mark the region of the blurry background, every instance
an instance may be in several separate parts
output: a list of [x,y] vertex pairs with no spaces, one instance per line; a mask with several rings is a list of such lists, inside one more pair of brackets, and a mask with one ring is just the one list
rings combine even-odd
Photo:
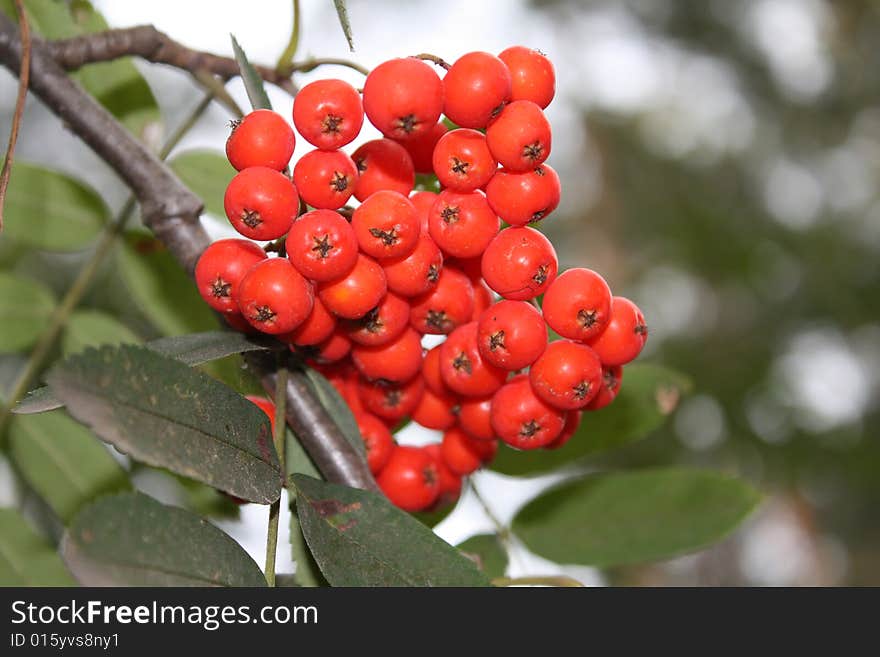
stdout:
[[[551,162],[563,179],[563,205],[542,227],[557,246],[562,267],[585,265],[603,272],[616,292],[633,298],[645,311],[652,334],[641,359],[668,365],[691,376],[695,387],[666,426],[649,439],[593,462],[597,467],[685,463],[716,468],[747,479],[767,494],[764,504],[734,536],[706,552],[658,564],[603,573],[555,565],[522,551],[511,563],[510,575],[568,573],[587,583],[809,585],[880,584],[880,394],[880,203],[876,183],[880,167],[880,11],[872,1],[770,0],[485,1],[347,0],[357,52],[349,54],[330,0],[304,0],[300,55],[349,57],[369,67],[391,57],[431,51],[449,61],[470,50],[499,51],[514,43],[542,49],[556,64],[559,91],[547,113],[555,129]],[[286,0],[130,3],[95,1],[113,27],[150,23],[191,47],[231,55],[228,34],[233,31],[252,61],[273,64],[288,38],[292,9]],[[126,194],[114,176],[32,98],[25,119],[17,157],[62,169],[89,181],[116,207]],[[137,62],[160,102],[165,126],[152,125],[146,135],[157,144],[199,98],[186,74]],[[503,522],[552,477],[520,481],[485,472],[475,480]],[[467,493],[459,508],[436,528],[452,543],[493,526]],[[222,523],[261,560],[266,508],[250,506],[239,520]],[[223,147],[228,116],[216,105],[180,147]],[[0,71],[0,123],[5,141],[14,101],[14,78]],[[359,85],[362,78],[346,69],[322,69],[299,80],[337,75]],[[288,117],[292,100],[272,89],[274,108]],[[247,103],[239,81],[228,86],[240,103]],[[3,499],[16,495],[0,473]],[[217,220],[210,229],[222,236],[229,228]],[[361,142],[379,134],[365,129]],[[18,269],[42,265],[16,262]]]

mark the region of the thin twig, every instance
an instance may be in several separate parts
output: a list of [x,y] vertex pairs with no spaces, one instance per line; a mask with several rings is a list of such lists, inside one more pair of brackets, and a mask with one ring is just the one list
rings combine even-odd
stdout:
[[429,61],[442,68],[448,71],[451,67],[450,64],[440,57],[429,53],[420,53],[411,57],[415,58],[428,61]]
[[4,227],[3,212],[14,157],[14,153],[22,120],[29,82],[30,74],[31,44],[30,28],[22,0],[15,0],[15,5],[19,20],[22,48],[22,54],[19,72],[19,82],[16,102],[7,149],[0,175],[0,232]]
[[[285,446],[286,420],[286,407],[288,371],[283,354],[278,357],[278,363],[274,399],[276,411],[274,421],[273,441],[282,473],[286,481]],[[271,504],[267,529],[267,538],[265,574],[269,586],[275,586],[275,570],[281,498]]]

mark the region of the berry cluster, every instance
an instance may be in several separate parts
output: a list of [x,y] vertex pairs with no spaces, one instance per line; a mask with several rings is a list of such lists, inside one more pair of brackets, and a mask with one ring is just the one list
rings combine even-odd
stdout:
[[[466,54],[449,67],[443,79],[420,58],[395,58],[378,66],[367,77],[362,94],[342,80],[326,79],[307,84],[294,99],[293,126],[315,148],[296,162],[291,176],[287,173],[296,134],[278,113],[257,109],[237,124],[227,142],[227,156],[238,172],[228,186],[224,204],[230,222],[246,239],[222,239],[205,250],[196,267],[199,293],[236,328],[276,335],[326,376],[352,408],[368,450],[368,463],[384,493],[399,507],[412,511],[433,508],[458,498],[463,478],[493,459],[499,439],[516,449],[558,448],[572,437],[584,412],[611,404],[620,386],[623,366],[638,355],[648,337],[644,317],[629,299],[613,296],[603,277],[583,267],[560,273],[553,244],[531,225],[551,215],[560,200],[560,179],[546,161],[551,149],[551,129],[543,111],[555,94],[554,68],[543,53],[513,46],[496,57],[483,51]],[[444,433],[441,443],[424,447],[396,445],[392,432],[408,419]],[[358,137],[365,117],[385,136],[357,147],[351,157],[340,149]],[[414,191],[416,173],[435,174],[442,192]],[[425,352],[422,337],[446,335],[445,341]],[[268,241],[281,257],[271,257],[251,240]],[[548,343],[548,326],[561,338]]]

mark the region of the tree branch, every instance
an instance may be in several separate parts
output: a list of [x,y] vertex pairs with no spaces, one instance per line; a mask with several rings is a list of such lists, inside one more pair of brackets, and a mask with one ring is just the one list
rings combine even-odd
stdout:
[[[44,41],[33,37],[31,52],[30,89],[78,136],[117,173],[130,188],[140,203],[144,222],[165,245],[180,264],[191,276],[198,257],[211,241],[198,220],[203,206],[199,199],[157,158],[76,82],[70,78],[54,59],[50,49]],[[304,384],[293,375],[288,383],[287,420],[327,480],[351,486],[372,489],[377,488],[365,461],[346,440],[327,413]],[[0,12],[0,63],[17,76],[21,58],[21,46],[17,26]],[[254,362],[255,370],[270,393],[274,388],[274,371],[263,364]]]

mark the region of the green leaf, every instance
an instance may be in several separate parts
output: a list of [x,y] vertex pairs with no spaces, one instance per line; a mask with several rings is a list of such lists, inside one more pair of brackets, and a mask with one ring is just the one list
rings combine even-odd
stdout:
[[48,386],[42,386],[28,392],[12,411],[13,413],[21,415],[35,414],[62,408],[64,405],[52,392]]
[[318,371],[309,367],[305,367],[304,372],[318,400],[335,422],[344,436],[359,454],[366,456],[366,448],[356,421],[350,408],[333,385]]
[[117,347],[90,348],[55,365],[48,373],[47,382],[74,418],[90,426],[98,436],[138,460],[205,483],[248,501],[269,504],[280,497],[282,477],[278,460],[273,448],[268,419],[257,407],[225,385],[178,361],[158,354],[144,347],[124,345]]
[[350,50],[354,52],[354,48],[352,32],[347,12],[346,4],[345,0],[334,0],[334,3],[339,20]]
[[230,34],[234,53],[248,97],[253,109],[272,109],[270,101],[266,92],[262,78],[253,67],[234,36]]
[[209,306],[203,301],[191,279],[159,241],[142,233],[134,232],[128,234],[124,245],[117,251],[119,273],[133,300],[155,327],[165,335],[179,335],[217,329],[218,322]]
[[292,557],[296,565],[295,580],[301,587],[314,587],[329,586],[307,545],[298,516],[295,499],[292,498],[290,506],[289,535]]
[[221,218],[226,217],[223,201],[227,185],[236,172],[222,152],[204,149],[188,151],[175,156],[169,163],[172,169],[187,187],[197,194],[205,206],[208,212]]
[[113,345],[127,343],[137,344],[141,341],[138,336],[126,326],[108,314],[94,310],[81,310],[72,313],[66,324],[62,338],[62,350],[65,355],[79,352],[89,346],[98,346],[104,344]]
[[729,533],[754,509],[760,499],[759,493],[743,482],[714,472],[679,468],[669,468],[589,476],[561,485],[541,495],[518,512],[513,522],[513,532],[535,553],[559,563],[573,563],[603,567],[662,559],[705,547]]
[[240,506],[228,496],[214,488],[184,477],[175,477],[180,486],[186,501],[186,508],[202,516],[230,519],[236,519],[240,517]]
[[296,489],[299,518],[308,545],[323,574],[333,586],[485,586],[489,583],[473,563],[408,514],[396,508],[380,494],[328,483],[297,473],[292,479]]
[[130,488],[126,473],[90,431],[60,410],[38,415],[13,417],[10,427],[9,440],[10,456],[20,473],[33,490],[49,505],[62,522],[67,523],[80,508],[101,494],[123,490]]
[[600,411],[586,412],[576,433],[566,445],[556,450],[517,451],[502,444],[490,468],[498,472],[514,476],[536,474],[553,470],[566,465],[575,464],[584,457],[622,446],[644,438],[664,424],[682,396],[690,391],[691,383],[684,375],[655,365],[635,364],[625,368],[622,385],[619,394],[612,404]]
[[0,271],[0,347],[0,353],[8,353],[24,351],[31,347],[48,324],[56,305],[55,300],[50,290],[37,281]]
[[437,510],[417,512],[410,513],[413,517],[428,527],[433,528],[445,519],[457,506],[457,502],[446,504]]
[[508,562],[507,554],[498,536],[494,534],[480,534],[471,537],[458,545],[458,549],[474,560],[480,569],[488,578],[492,579],[504,576]]
[[285,462],[288,481],[293,474],[304,474],[319,479],[323,478],[320,472],[302,445],[291,430],[288,430],[286,434],[286,457]]
[[223,358],[236,354],[254,351],[274,349],[278,343],[268,336],[250,336],[234,331],[208,331],[200,333],[162,338],[151,341],[145,345],[150,349],[165,356],[173,358],[191,366],[197,365]]
[[61,552],[65,563],[80,583],[87,586],[266,586],[265,578],[256,563],[233,539],[210,523],[186,510],[164,505],[141,493],[127,493],[102,498],[83,509],[76,517],[62,539]]
[[48,542],[36,533],[19,513],[11,508],[0,509],[0,586],[71,586],[76,584],[62,562],[58,554]]
[[83,249],[93,241],[109,218],[109,210],[100,196],[90,187],[62,173],[16,160],[10,180],[4,212],[4,232],[6,237],[35,248],[52,251],[74,251]]

